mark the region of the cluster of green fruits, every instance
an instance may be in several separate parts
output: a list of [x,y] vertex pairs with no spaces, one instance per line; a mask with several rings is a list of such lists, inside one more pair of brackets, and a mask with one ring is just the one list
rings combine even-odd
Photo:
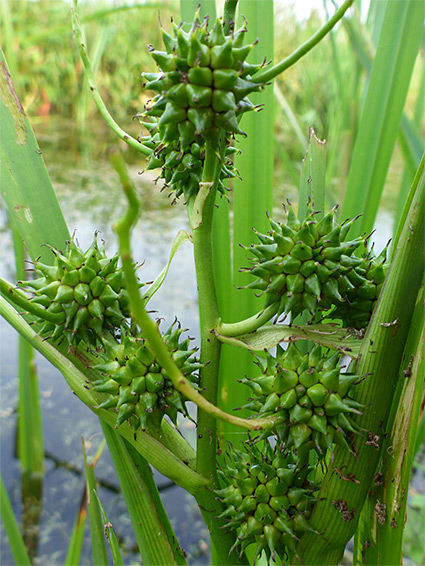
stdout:
[[[141,334],[122,329],[119,343],[114,337],[104,337],[103,348],[100,354],[102,361],[92,367],[100,373],[100,378],[90,383],[91,388],[97,392],[106,393],[107,397],[97,408],[117,410],[116,428],[127,420],[135,432],[139,427],[144,431],[148,423],[158,422],[167,414],[175,424],[178,412],[187,417],[185,401],[179,391],[175,389],[167,373],[156,361],[156,355]],[[196,386],[197,382],[196,372],[201,366],[195,359],[195,350],[189,348],[190,338],[180,341],[183,330],[177,325],[173,324],[162,336],[170,351],[173,359],[185,377]]]
[[[145,430],[148,421],[160,421],[165,414],[175,423],[178,411],[187,417],[184,400],[165,372],[156,361],[156,356],[140,332],[126,321],[130,317],[128,296],[123,270],[118,266],[119,254],[109,259],[106,255],[104,246],[99,247],[96,234],[93,243],[85,253],[73,240],[68,242],[64,254],[51,247],[55,256],[53,265],[44,264],[39,261],[34,262],[35,270],[40,277],[33,280],[20,282],[21,286],[33,289],[32,300],[45,308],[47,313],[57,315],[57,322],[43,320],[39,333],[56,343],[66,340],[69,345],[78,345],[82,340],[102,361],[92,366],[98,376],[88,384],[92,390],[107,395],[97,407],[117,411],[116,427],[127,421],[135,431],[140,427]],[[180,341],[182,330],[179,325],[174,324],[164,333],[163,338],[168,347],[175,362],[187,379],[196,385],[197,379],[196,371],[201,367],[195,358],[195,350],[189,348],[190,339]]]
[[277,446],[273,449],[267,441],[261,447],[257,444],[251,445],[245,452],[229,447],[227,466],[219,472],[225,488],[216,491],[216,495],[226,509],[219,515],[227,521],[227,529],[237,536],[231,552],[237,547],[241,554],[249,544],[256,544],[256,558],[264,552],[269,562],[272,557],[275,561],[277,555],[282,561],[290,555],[296,554],[296,543],[304,532],[311,529],[308,523],[311,508],[316,501],[314,493],[318,488],[309,481],[310,466],[299,466],[291,453],[283,453]]
[[93,243],[85,253],[74,240],[68,241],[65,253],[50,247],[55,256],[53,264],[49,265],[34,261],[35,270],[39,277],[30,281],[20,281],[20,285],[33,290],[32,300],[45,308],[47,312],[58,315],[59,323],[45,321],[39,333],[43,336],[48,336],[53,342],[58,342],[65,338],[69,344],[76,344],[83,339],[86,344],[95,347],[104,333],[120,326],[129,315],[129,303],[122,268],[118,267],[119,256],[107,257],[103,246],[99,247],[96,234]]
[[[182,192],[187,197],[197,191],[203,163],[203,153],[206,139],[217,139],[221,131],[225,132],[227,142],[231,134],[245,134],[238,125],[243,112],[259,109],[249,100],[248,95],[263,88],[263,84],[253,83],[252,78],[263,65],[247,64],[246,59],[254,44],[243,46],[245,26],[226,35],[224,31],[224,22],[218,18],[212,29],[208,31],[208,16],[201,22],[197,11],[191,30],[187,31],[173,22],[173,37],[161,28],[165,51],[161,51],[151,48],[150,52],[159,69],[158,73],[143,73],[144,87],[157,93],[147,106],[142,116],[150,117],[153,122],[145,124],[150,134],[139,141],[153,150],[148,160],[148,168],[163,167],[162,177],[179,196]],[[221,179],[236,175],[230,162],[226,162]],[[228,148],[225,157],[236,150]]]
[[[277,223],[270,218],[271,230],[268,234],[257,233],[260,244],[251,245],[248,249],[253,255],[251,268],[244,269],[257,278],[246,288],[259,289],[265,296],[265,306],[278,303],[278,315],[290,313],[295,317],[306,310],[313,315],[319,310],[335,309],[330,316],[343,319],[344,324],[359,329],[365,327],[369,320],[384,279],[387,267],[385,263],[386,249],[376,258],[372,252],[361,251],[367,247],[367,237],[361,236],[351,240],[346,240],[349,229],[354,220],[336,224],[335,218],[336,206],[318,222],[312,207],[304,221],[299,221],[290,203],[286,223]],[[360,250],[361,257],[353,255]]]
[[[165,145],[159,132],[155,132],[156,127],[153,123],[145,125],[152,131],[151,135],[140,138],[140,142],[153,151],[148,158],[147,170],[161,168],[160,178],[164,179],[166,187],[170,187],[176,199],[183,194],[187,200],[193,195],[197,194],[202,177],[202,172],[205,159],[205,150],[202,144],[194,140],[185,150],[181,150],[182,144],[178,138],[170,141]],[[227,144],[217,188],[223,195],[228,190],[224,183],[225,179],[236,177],[238,173],[234,166],[231,156],[239,150]]]
[[297,450],[304,445],[314,447],[322,457],[327,450],[332,451],[332,443],[337,443],[350,450],[350,445],[345,438],[347,434],[360,432],[351,417],[352,414],[361,414],[362,406],[351,397],[352,388],[359,380],[359,376],[341,372],[340,362],[341,354],[323,355],[320,346],[314,344],[307,353],[303,354],[294,342],[285,350],[278,345],[276,355],[266,354],[264,358],[258,358],[263,373],[253,378],[245,378],[240,381],[249,386],[255,395],[245,407],[257,412],[259,417],[274,416],[279,417],[279,421],[273,431],[265,431],[266,435],[276,434],[286,448],[294,446]]

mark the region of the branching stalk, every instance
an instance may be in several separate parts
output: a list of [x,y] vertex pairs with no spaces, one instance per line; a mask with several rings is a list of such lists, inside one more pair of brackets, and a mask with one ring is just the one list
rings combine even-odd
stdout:
[[271,67],[258,72],[251,80],[253,83],[262,83],[270,81],[293,65],[305,55],[323,39],[343,17],[345,13],[350,7],[353,4],[354,0],[346,0],[342,5],[321,29],[317,32],[308,40],[304,43],[289,56],[282,61]]
[[130,246],[130,231],[137,219],[140,205],[133,186],[119,158],[114,157],[114,163],[121,178],[122,184],[129,202],[129,208],[126,216],[116,223],[115,228],[119,238],[120,253],[126,278],[127,289],[129,294],[131,310],[134,319],[140,327],[145,337],[155,352],[158,362],[166,371],[175,388],[179,391],[189,400],[194,402],[214,419],[218,418],[250,430],[259,430],[263,428],[272,428],[275,418],[267,418],[255,420],[242,419],[222,411],[194,389],[190,382],[185,378],[174,361],[164,341],[157,325],[147,314],[144,303],[139,291],[139,283],[136,276]]
[[108,110],[101,96],[97,87],[92,67],[88,56],[81,29],[77,9],[78,0],[74,0],[71,10],[72,14],[72,21],[73,31],[77,41],[87,80],[95,102],[99,111],[106,122],[116,135],[134,149],[145,155],[151,155],[151,150],[147,148],[137,140],[123,130],[115,121]]

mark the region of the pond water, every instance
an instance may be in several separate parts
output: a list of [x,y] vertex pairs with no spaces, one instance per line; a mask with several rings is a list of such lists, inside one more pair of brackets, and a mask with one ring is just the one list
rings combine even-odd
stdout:
[[[33,541],[37,565],[63,564],[85,483],[81,438],[87,441],[89,456],[94,457],[102,437],[101,429],[96,416],[72,394],[61,374],[41,357],[37,355],[37,367],[40,385],[46,458],[46,464],[41,511],[34,524],[27,520],[31,510],[23,508],[20,469],[16,453],[18,380],[17,375],[18,337],[2,319],[0,325],[1,368],[0,403],[1,467],[7,490],[20,523],[25,525],[25,536]],[[105,240],[108,256],[117,252],[117,239],[111,227],[112,223],[124,213],[126,204],[117,176],[106,160],[99,157],[90,163],[86,158],[76,165],[73,153],[54,136],[54,123],[35,127],[70,233],[74,232],[82,249],[88,249],[96,230],[100,231],[99,237]],[[172,207],[166,193],[161,193],[150,177],[137,175],[144,165],[144,158],[140,155],[140,162],[129,169],[143,203],[143,212],[133,234],[132,246],[135,260],[142,265],[137,273],[142,282],[152,281],[166,264],[174,237],[178,231],[189,227],[184,206],[180,203]],[[199,335],[197,299],[191,244],[185,242],[172,262],[167,279],[160,291],[152,298],[150,306],[162,320],[161,327],[165,331],[176,316],[196,342]],[[209,555],[207,531],[193,498],[160,474],[156,474],[163,501],[181,545],[189,554],[190,564],[207,564]],[[99,495],[122,546],[125,564],[140,564],[132,528],[109,455],[106,448],[96,468],[96,475],[100,483]],[[8,230],[6,211],[2,208],[0,214],[0,257],[1,275],[11,281],[15,280],[12,241]],[[14,564],[2,527],[0,564]],[[89,534],[87,527],[81,564],[92,564]],[[188,440],[193,440],[194,430],[191,421],[185,420],[181,425]]]

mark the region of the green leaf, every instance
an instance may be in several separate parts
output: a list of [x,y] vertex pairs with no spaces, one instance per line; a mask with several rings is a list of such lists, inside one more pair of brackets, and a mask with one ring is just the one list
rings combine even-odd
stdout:
[[410,2],[396,0],[387,3],[376,53],[372,68],[362,116],[356,141],[349,174],[344,203],[341,213],[343,219],[363,213],[362,219],[352,229],[353,237],[365,231],[369,233],[372,229],[398,132],[411,76],[423,33],[423,2],[414,0]]
[[153,479],[152,472],[146,460],[121,438],[109,425],[102,423],[103,430],[127,507],[130,516],[143,563],[153,565],[174,564],[185,565],[186,561],[174,533],[159,496],[157,488]]
[[[416,304],[399,374],[400,377],[397,388],[401,393],[396,392],[395,399],[400,399],[393,406],[389,422],[393,421],[385,440],[386,446],[382,452],[382,458],[379,466],[380,480],[368,494],[367,502],[363,509],[355,540],[355,554],[359,563],[362,559],[366,564],[378,564],[403,563],[403,539],[407,500],[407,496],[415,453],[415,446],[423,399],[425,372],[425,324],[424,289],[422,285]],[[364,544],[365,540],[370,540],[370,547]]]
[[34,134],[14,87],[2,52],[0,50],[0,119],[2,127],[0,162],[0,184],[2,188],[2,195],[32,259],[41,256],[43,262],[51,263],[53,256],[43,244],[48,244],[62,249],[69,234]]
[[82,439],[82,443],[86,475],[86,481],[87,499],[89,522],[90,526],[91,544],[93,559],[93,564],[107,566],[108,562],[105,539],[104,528],[98,499],[96,496],[97,487],[95,475],[95,466],[99,457],[95,457],[93,462],[89,465],[84,439]]
[[29,557],[16,520],[2,477],[0,475],[0,509],[3,522],[9,541],[11,550],[16,563],[20,566],[31,566],[31,561]]
[[67,554],[64,562],[65,566],[74,566],[80,563],[81,554],[84,538],[85,524],[86,526],[87,511],[86,507],[87,493],[86,489],[84,489],[77,515],[73,528]]
[[[397,382],[399,369],[425,267],[425,172],[422,165],[419,182],[396,251],[363,341],[356,370],[358,375],[370,375],[356,389],[356,401],[365,405],[363,416],[356,418],[356,423],[368,433],[355,439],[356,458],[347,456],[346,450],[336,446],[333,462],[323,479],[311,522],[312,531],[302,537],[297,549],[299,557],[296,563],[331,565],[337,563],[341,558],[347,543],[356,530],[361,510],[376,472],[380,453]],[[347,522],[338,510],[338,500],[342,500],[351,515]],[[343,468],[345,477],[350,474],[359,482],[343,481],[335,471]]]
[[192,242],[192,236],[184,230],[180,230],[174,239],[170,252],[169,259],[166,265],[146,292],[143,297],[148,302],[153,295],[157,292],[162,285],[167,275],[171,262],[178,250],[185,241]]
[[338,350],[352,358],[357,358],[361,345],[361,336],[353,333],[353,329],[340,328],[332,324],[322,324],[318,325],[308,325],[304,326],[290,325],[274,325],[263,327],[254,332],[248,334],[232,337],[218,335],[219,340],[230,345],[255,351],[262,351],[270,349],[282,342],[292,342],[300,340],[308,340],[320,345],[326,347]]
[[117,538],[113,529],[113,527],[109,520],[103,504],[102,504],[98,495],[97,490],[94,490],[93,493],[97,500],[101,515],[104,528],[104,532],[105,536],[108,540],[110,547],[113,560],[115,566],[123,566],[123,562]]
[[325,200],[325,184],[326,162],[326,141],[322,141],[318,139],[313,129],[310,127],[309,138],[309,148],[304,160],[299,197],[299,207],[298,218],[303,221],[307,215],[309,200],[313,203],[314,209],[317,213],[318,220],[324,216]]

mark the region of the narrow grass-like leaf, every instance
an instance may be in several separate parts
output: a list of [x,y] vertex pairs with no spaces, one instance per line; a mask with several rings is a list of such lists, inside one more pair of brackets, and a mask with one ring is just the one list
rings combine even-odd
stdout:
[[28,120],[15,90],[2,52],[0,50],[0,119],[2,127],[0,162],[0,184],[2,188],[2,195],[21,235],[28,252],[33,259],[41,255],[43,262],[50,263],[53,256],[46,247],[41,247],[42,243],[63,248],[64,242],[70,237],[39,148]]
[[89,522],[90,526],[91,544],[93,559],[93,564],[101,566],[103,565],[107,566],[108,562],[103,523],[98,499],[96,496],[97,487],[95,473],[96,457],[92,463],[88,462],[87,454],[84,439],[82,439],[82,443],[85,466],[86,478],[87,501]]
[[[391,265],[363,341],[355,373],[372,376],[358,385],[356,400],[365,405],[363,416],[356,419],[359,425],[368,432],[355,439],[356,459],[338,446],[335,450],[335,457],[322,481],[318,502],[315,507],[311,520],[312,532],[305,533],[298,546],[299,559],[295,563],[331,565],[337,563],[341,558],[347,543],[356,530],[361,510],[373,479],[383,443],[382,436],[386,434],[386,425],[396,387],[399,369],[425,267],[425,173],[422,168],[420,181],[408,215]],[[344,481],[336,472],[343,467],[347,478],[349,472],[358,482]],[[341,514],[341,508],[348,512]]]
[[395,394],[394,398],[400,400],[393,405],[392,414],[389,420],[394,422],[385,440],[386,445],[379,467],[379,478],[368,494],[367,502],[363,509],[355,540],[355,555],[359,564],[362,560],[367,564],[401,564],[403,557],[403,537],[407,498],[412,467],[415,455],[415,445],[419,421],[424,400],[425,358],[425,316],[424,287],[422,287],[416,305],[399,373],[400,377],[398,387],[401,391],[401,395]]
[[[267,222],[266,211],[272,212],[273,185],[274,97],[272,87],[268,86],[264,92],[250,96],[253,103],[265,105],[261,113],[251,112],[245,114],[241,121],[241,127],[247,134],[247,138],[238,141],[238,147],[242,153],[235,157],[235,163],[243,180],[235,179],[233,189],[233,230],[232,255],[233,261],[231,286],[227,291],[230,303],[230,312],[221,315],[227,320],[244,320],[260,309],[261,303],[252,291],[234,289],[246,283],[239,271],[246,263],[246,253],[239,244],[249,245],[254,239],[253,227],[263,232],[267,230]],[[248,30],[246,34],[245,44],[251,43],[260,37],[260,42],[251,52],[248,58],[249,62],[257,62],[265,57],[269,60],[273,58],[273,0],[268,0],[261,2],[247,0],[239,2],[238,11],[246,17]],[[221,394],[220,406],[231,412],[235,406],[241,406],[245,400],[245,392],[235,382],[236,378],[251,374],[254,368],[248,352],[223,349],[222,355],[220,388]],[[229,434],[239,432],[234,427],[220,426],[222,438],[230,439]]]
[[31,561],[29,557],[12,508],[2,477],[0,475],[0,509],[3,522],[6,531],[13,556],[17,565],[22,566],[31,566]]
[[[35,480],[36,484],[40,483],[44,468],[44,448],[40,396],[33,349],[23,338],[19,336],[19,393],[18,448],[20,461],[23,474],[23,482],[28,483],[26,491],[32,492],[31,483]],[[20,234],[11,216],[11,224],[15,255],[16,276],[17,280],[25,279],[25,251]]]
[[376,53],[370,77],[363,113],[359,128],[350,169],[344,202],[341,214],[342,218],[351,217],[363,212],[363,217],[352,230],[353,236],[372,230],[394,145],[396,140],[410,80],[423,32],[423,3],[418,1],[406,2],[397,0],[387,3]]
[[108,518],[107,514],[103,505],[96,490],[93,493],[97,500],[99,507],[103,523],[104,529],[104,533],[109,543],[113,560],[114,566],[123,566],[123,562],[117,538],[113,529],[113,527]]
[[166,277],[173,258],[183,243],[187,241],[191,242],[192,240],[191,235],[184,230],[180,230],[175,237],[172,245],[170,250],[169,259],[166,265],[157,277],[154,282],[150,285],[143,298],[149,300],[159,289],[163,283]]
[[302,221],[307,217],[309,201],[313,204],[318,220],[324,216],[325,208],[325,184],[326,162],[326,141],[322,141],[317,138],[313,129],[310,129],[309,148],[307,154],[304,160],[304,165],[301,179],[299,196],[298,217]]
[[66,566],[73,566],[80,564],[81,554],[84,538],[84,532],[86,523],[87,513],[86,503],[87,499],[87,491],[85,487],[81,500],[76,519],[74,524],[68,549],[64,564]]
[[184,565],[186,561],[164,509],[148,463],[108,425],[102,423],[103,430],[127,507],[132,523],[140,553],[144,564],[149,565],[175,564]]
[[261,351],[270,349],[282,342],[292,342],[300,340],[309,340],[325,347],[336,349],[353,358],[357,358],[361,345],[361,339],[357,336],[353,335],[352,329],[348,329],[337,327],[332,324],[322,324],[318,325],[308,325],[304,326],[294,325],[273,325],[261,328],[255,332],[239,336],[234,336],[230,337],[226,336],[218,335],[218,338],[224,343],[238,347],[256,351]]

